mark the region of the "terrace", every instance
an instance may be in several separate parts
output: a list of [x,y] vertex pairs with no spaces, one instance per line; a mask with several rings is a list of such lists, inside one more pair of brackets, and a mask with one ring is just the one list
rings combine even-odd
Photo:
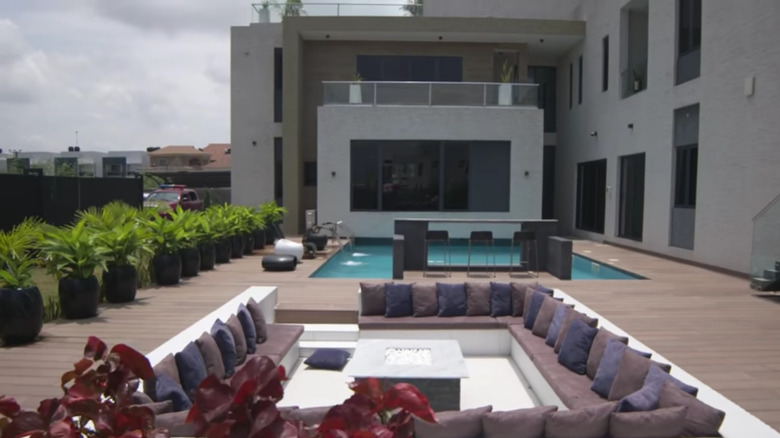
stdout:
[[[564,291],[570,297],[629,333],[637,340],[776,429],[780,427],[780,352],[766,347],[775,345],[780,326],[775,306],[753,296],[744,279],[616,247],[588,241],[577,241],[574,246],[575,252],[645,276],[646,281],[562,281],[543,273],[539,282]],[[16,397],[28,408],[36,407],[38,400],[59,394],[59,375],[76,361],[88,335],[100,336],[109,344],[126,343],[147,354],[253,285],[271,285],[279,288],[275,322],[314,324],[354,324],[357,319],[356,279],[314,279],[308,278],[325,260],[306,261],[295,271],[287,273],[259,272],[259,257],[251,256],[221,266],[215,271],[186,281],[177,287],[147,289],[139,292],[138,301],[125,305],[103,305],[98,318],[79,321],[59,320],[45,325],[40,342],[27,346],[4,349],[0,357],[0,387],[3,393]],[[437,279],[423,278],[422,273],[410,272],[406,281],[433,282]],[[300,342],[304,351],[314,337],[311,333]],[[455,273],[450,281],[464,281],[464,274]],[[294,380],[287,387],[292,398],[294,391]],[[475,278],[468,281],[487,281]]]
[[423,16],[423,4],[383,3],[345,2],[334,3],[320,2],[293,2],[269,2],[252,4],[252,23],[277,23],[287,16],[379,16]]

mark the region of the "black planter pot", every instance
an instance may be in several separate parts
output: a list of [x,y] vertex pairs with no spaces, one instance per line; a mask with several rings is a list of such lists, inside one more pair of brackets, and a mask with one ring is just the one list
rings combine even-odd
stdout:
[[263,249],[265,245],[266,239],[266,234],[264,229],[258,229],[253,232],[254,242],[254,249]]
[[235,235],[230,237],[231,247],[231,258],[242,258],[244,250],[244,240],[243,235]]
[[254,249],[254,238],[253,234],[249,233],[243,235],[243,239],[244,247],[243,254],[246,255],[250,255],[253,253]]
[[34,286],[29,288],[11,289],[0,289],[0,337],[5,345],[12,345],[26,343],[34,341],[40,333],[43,325],[44,311],[43,299],[38,288]]
[[179,251],[181,262],[182,270],[181,277],[190,277],[197,276],[200,270],[200,264],[201,262],[199,249],[195,248],[186,248]]
[[64,278],[59,281],[58,289],[60,302],[64,317],[68,319],[79,319],[95,317],[98,313],[98,306],[100,298],[99,284],[97,279],[94,275],[85,279],[69,278]]
[[231,250],[231,242],[229,238],[223,238],[218,240],[215,244],[215,253],[216,263],[226,263],[230,262]]
[[269,225],[268,224],[264,230],[265,236],[265,244],[269,245],[273,245],[274,244],[276,239],[277,239],[277,235],[276,231],[273,226]]
[[215,266],[216,260],[216,244],[211,243],[201,245],[198,249],[200,253],[200,270],[202,271],[213,270]]
[[173,285],[178,284],[181,278],[182,270],[182,265],[180,256],[177,254],[163,254],[155,256],[152,260],[152,265],[155,276],[155,280],[157,284],[162,286],[167,285]]
[[103,286],[106,300],[110,303],[124,303],[134,301],[137,290],[137,269],[132,265],[109,265],[107,270],[103,272],[102,277]]

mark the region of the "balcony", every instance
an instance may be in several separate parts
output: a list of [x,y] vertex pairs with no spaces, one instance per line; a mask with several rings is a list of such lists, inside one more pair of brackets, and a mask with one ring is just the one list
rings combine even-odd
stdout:
[[423,16],[423,4],[395,3],[336,3],[302,2],[289,1],[291,2],[261,3],[252,4],[252,23],[280,23],[284,17],[291,16],[351,16],[355,17],[378,16]]
[[537,84],[463,82],[413,82],[325,81],[323,85],[323,105],[419,106],[464,106],[489,107],[498,106],[539,108]]

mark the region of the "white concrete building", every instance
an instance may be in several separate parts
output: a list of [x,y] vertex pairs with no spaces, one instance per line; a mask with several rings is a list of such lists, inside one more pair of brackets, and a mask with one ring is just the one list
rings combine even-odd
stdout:
[[[780,232],[765,223],[780,223],[780,204],[762,212],[780,192],[780,123],[776,123],[780,94],[780,3],[774,0],[560,0],[539,2],[506,0],[426,0],[420,17],[386,17],[401,12],[388,7],[303,5],[306,16],[285,18],[284,23],[258,23],[232,28],[232,88],[233,200],[250,205],[277,198],[291,211],[287,229],[300,233],[304,209],[318,209],[321,220],[343,219],[360,236],[390,237],[392,216],[425,216],[557,218],[561,234],[601,240],[732,271],[761,275],[780,258]],[[439,145],[442,169],[430,176],[422,158],[400,154],[401,148],[428,148],[420,142],[505,141],[509,146],[507,208],[475,209],[445,200],[451,171],[443,169],[450,143]],[[500,105],[497,83],[507,61],[512,82],[540,84],[529,102],[524,86],[516,86],[510,106]],[[385,142],[367,156],[377,156],[376,176],[360,175],[357,154],[362,141]],[[377,184],[377,197],[355,203],[358,179]],[[360,99],[348,89],[358,73],[362,77]],[[424,181],[409,182],[413,162]],[[408,201],[400,204],[389,199],[396,188]],[[481,186],[480,177],[471,172],[468,183]],[[393,81],[418,81],[422,84],[392,85]],[[461,192],[480,198],[470,187]],[[543,110],[544,116],[535,116],[533,106]]]

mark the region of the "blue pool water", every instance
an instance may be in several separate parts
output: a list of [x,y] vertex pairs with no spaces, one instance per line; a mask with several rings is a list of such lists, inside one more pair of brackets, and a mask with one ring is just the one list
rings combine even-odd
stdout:
[[[340,251],[334,255],[316,271],[310,276],[314,278],[392,278],[392,245],[389,241],[360,242],[351,250],[347,249]],[[642,277],[592,260],[578,255],[574,255],[572,266],[572,280],[596,279],[603,280],[628,280],[641,279]],[[452,245],[451,250],[451,263],[455,266],[460,265],[465,266],[467,262],[468,249],[467,245]],[[510,246],[498,244],[495,248],[497,265],[508,265],[510,260]],[[444,257],[444,251],[438,247],[429,249],[429,265],[434,266],[441,263]],[[485,261],[484,251],[481,247],[472,249],[472,266],[484,265]],[[514,262],[518,261],[516,252]],[[492,262],[492,255],[488,260]]]

